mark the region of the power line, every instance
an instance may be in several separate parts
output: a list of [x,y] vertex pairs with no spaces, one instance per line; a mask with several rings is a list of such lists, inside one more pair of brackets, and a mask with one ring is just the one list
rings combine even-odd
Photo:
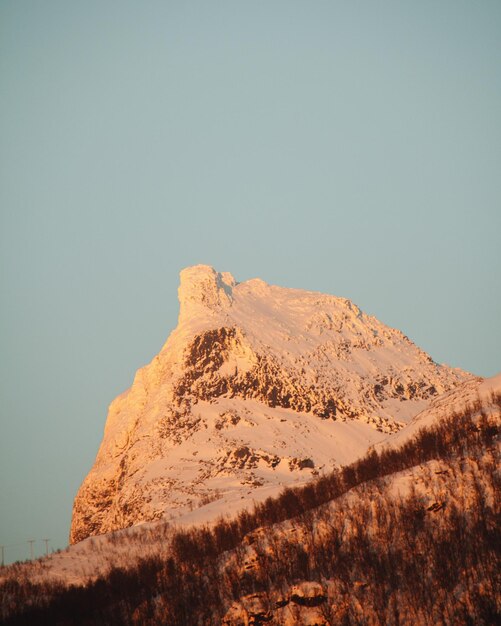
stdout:
[[[5,566],[6,553],[7,549],[12,548],[23,546],[28,542],[30,546],[30,559],[33,560],[34,558],[34,545],[37,540],[35,539],[31,539],[26,541],[8,544],[4,544],[0,545],[0,556],[1,566]],[[49,554],[49,546],[50,538],[44,538],[40,540],[45,543],[45,555],[48,556]]]

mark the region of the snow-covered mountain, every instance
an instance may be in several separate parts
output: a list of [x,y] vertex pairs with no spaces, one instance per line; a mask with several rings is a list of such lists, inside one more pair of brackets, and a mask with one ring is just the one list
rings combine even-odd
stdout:
[[400,430],[440,394],[473,377],[468,373],[437,364],[400,332],[363,313],[349,300],[319,293],[272,286],[257,278],[238,284],[232,276],[201,265],[182,270],[179,291],[180,311],[178,325],[153,361],[137,372],[132,387],[111,404],[99,453],[75,500],[70,538],[71,542],[143,522],[179,516],[219,498],[222,510],[235,508],[278,492],[286,484],[306,480],[316,473],[356,459],[371,445]]

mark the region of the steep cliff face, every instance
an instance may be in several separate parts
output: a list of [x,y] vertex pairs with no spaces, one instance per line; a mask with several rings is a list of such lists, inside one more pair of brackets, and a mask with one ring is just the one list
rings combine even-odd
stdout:
[[182,270],[179,290],[180,312],[178,325],[152,363],[138,371],[131,388],[111,403],[102,443],[96,461],[75,499],[70,539],[74,543],[88,536],[179,514],[220,498],[222,513],[227,505],[257,499],[336,464],[349,462],[384,437],[401,429],[435,397],[471,377],[467,373],[439,365],[401,333],[362,313],[349,299],[269,285],[257,278],[238,284],[230,273],[219,273],[209,266],[196,266]]

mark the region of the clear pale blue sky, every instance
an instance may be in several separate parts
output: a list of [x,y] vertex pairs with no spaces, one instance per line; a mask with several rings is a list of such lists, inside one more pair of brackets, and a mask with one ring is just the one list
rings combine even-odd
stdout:
[[318,290],[348,297],[383,321],[402,330],[436,359],[487,377],[501,370],[501,251],[501,3],[497,0],[345,1],[233,1],[224,2],[0,0],[0,87],[1,329],[0,544],[23,544],[7,550],[8,560],[29,555],[27,540],[51,538],[53,548],[66,545],[73,498],[97,451],[109,402],[131,384],[135,370],[155,355],[176,323],[178,271],[184,266],[203,262],[233,273],[239,281],[257,276],[276,284]]

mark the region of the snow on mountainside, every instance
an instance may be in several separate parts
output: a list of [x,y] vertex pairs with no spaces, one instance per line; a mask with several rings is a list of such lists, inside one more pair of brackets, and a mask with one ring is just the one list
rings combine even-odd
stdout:
[[487,379],[471,378],[462,384],[432,400],[426,408],[412,419],[410,423],[397,434],[378,443],[375,447],[379,452],[387,446],[397,448],[416,435],[420,429],[428,427],[434,423],[463,411],[468,407],[475,408],[479,414],[482,410],[485,414],[490,415],[496,412],[497,403],[496,396],[501,394],[501,373]]
[[75,498],[70,542],[143,522],[186,515],[189,511],[219,497],[223,503],[257,500],[291,482],[303,481],[311,475],[354,460],[371,445],[400,430],[435,397],[472,378],[468,373],[437,364],[400,332],[361,312],[350,300],[319,293],[272,286],[257,278],[238,284],[229,273],[219,273],[209,266],[195,266],[181,271],[179,323],[158,355],[136,374],[132,387],[111,404],[102,443],[96,461]]

